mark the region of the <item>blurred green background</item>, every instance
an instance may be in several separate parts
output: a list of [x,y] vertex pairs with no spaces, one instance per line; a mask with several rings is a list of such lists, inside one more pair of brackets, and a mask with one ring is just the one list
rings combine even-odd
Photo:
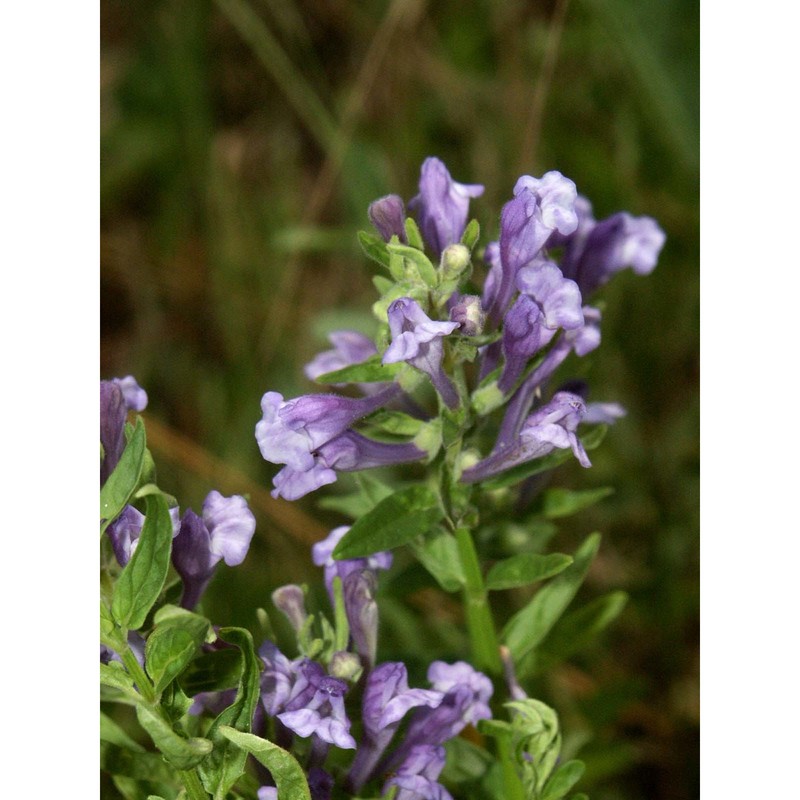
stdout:
[[[314,390],[300,367],[323,347],[327,331],[345,326],[369,330],[373,267],[356,245],[370,200],[391,192],[415,195],[420,162],[428,155],[441,156],[457,181],[485,184],[487,192],[470,207],[483,226],[482,243],[497,236],[499,212],[518,176],[559,169],[593,202],[598,219],[620,209],[656,217],[669,237],[656,272],[644,279],[625,271],[600,293],[607,305],[601,350],[567,370],[590,381],[592,400],[619,400],[630,411],[593,455],[593,470],[565,465],[554,478],[558,485],[580,488],[613,485],[614,495],[562,524],[550,548],[567,553],[592,529],[603,532],[603,545],[580,597],[623,588],[632,598],[623,614],[598,642],[558,667],[534,690],[559,710],[571,745],[589,765],[581,787],[596,800],[687,800],[698,796],[699,702],[698,652],[699,364],[699,9],[695,0],[582,0],[543,2],[232,0],[102,0],[101,375],[134,374],[151,396],[145,417],[162,487],[197,509],[210,488],[249,494],[260,524],[247,562],[216,580],[206,601],[216,622],[255,626],[254,607],[269,607],[269,593],[282,582],[317,581],[307,547],[344,519],[318,506],[319,493],[292,505],[268,496],[273,468],[261,460],[253,435],[261,394],[271,388],[288,397]],[[463,657],[460,628],[447,597],[422,584],[407,602],[396,601],[390,584],[385,592],[384,647],[402,651],[404,636]]]

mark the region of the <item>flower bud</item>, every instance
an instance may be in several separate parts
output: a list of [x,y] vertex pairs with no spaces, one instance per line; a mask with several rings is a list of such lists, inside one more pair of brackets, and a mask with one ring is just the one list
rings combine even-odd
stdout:
[[459,300],[450,310],[450,320],[459,323],[461,333],[467,336],[474,336],[479,335],[483,332],[486,316],[482,308],[480,297],[473,295],[464,295]]
[[471,255],[469,249],[462,244],[456,243],[446,247],[441,256],[440,267],[443,279],[447,281],[459,278],[467,269],[470,264]]
[[328,669],[331,676],[345,680],[351,683],[355,683],[358,679],[362,670],[362,666],[360,658],[354,653],[346,651],[338,651],[333,654]]
[[272,600],[274,604],[287,618],[295,631],[299,631],[303,626],[307,618],[307,614],[304,603],[304,592],[300,586],[292,584],[288,584],[277,589],[272,593]]

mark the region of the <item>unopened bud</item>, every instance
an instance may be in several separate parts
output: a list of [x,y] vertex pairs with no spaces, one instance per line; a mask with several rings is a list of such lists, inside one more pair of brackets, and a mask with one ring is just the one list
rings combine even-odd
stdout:
[[457,279],[466,271],[470,264],[471,255],[469,249],[465,246],[461,244],[450,244],[443,252],[441,257],[440,266],[444,280],[450,280]]
[[307,618],[307,614],[304,603],[304,593],[301,587],[293,584],[289,584],[278,588],[272,594],[272,599],[274,604],[287,618],[295,631],[299,631],[303,626]]
[[329,674],[334,677],[345,680],[351,683],[357,681],[362,669],[361,660],[357,654],[346,651],[338,651],[333,654],[328,667]]

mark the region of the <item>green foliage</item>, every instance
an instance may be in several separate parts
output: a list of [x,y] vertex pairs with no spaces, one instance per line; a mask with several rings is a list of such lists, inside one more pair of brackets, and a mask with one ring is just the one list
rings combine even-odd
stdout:
[[137,630],[143,625],[147,615],[160,594],[169,570],[173,528],[166,501],[162,495],[154,494],[145,497],[146,507],[145,521],[135,551],[121,573],[114,587],[111,612],[116,622],[124,629]]
[[486,579],[487,588],[493,590],[514,588],[523,586],[549,578],[561,572],[574,562],[571,556],[555,553],[544,555],[529,553],[522,553],[492,565]]
[[614,489],[609,487],[595,489],[575,491],[556,488],[547,490],[543,493],[542,502],[542,512],[546,518],[553,519],[568,516],[589,507],[613,493]]
[[292,755],[275,744],[257,736],[224,726],[220,728],[220,733],[245,753],[250,753],[262,764],[269,769],[278,789],[278,793],[280,797],[284,796],[293,800],[312,800],[303,769]]
[[600,535],[595,533],[589,536],[575,553],[573,563],[546,585],[537,591],[532,600],[509,620],[502,632],[502,638],[510,649],[515,661],[520,661],[544,639],[574,597],[583,581],[600,544]]
[[121,512],[130,500],[140,483],[145,463],[146,437],[144,426],[141,418],[137,418],[136,425],[116,466],[100,490],[100,530],[102,535],[108,526]]
[[368,556],[377,552],[396,548],[427,532],[443,518],[444,513],[438,496],[425,486],[411,486],[387,497],[377,504],[374,508],[358,519],[332,552],[335,559],[348,559]]
[[205,738],[194,738],[186,739],[175,732],[171,724],[162,717],[160,713],[144,702],[136,704],[136,713],[139,723],[147,732],[166,760],[177,770],[189,770],[201,763],[212,752],[213,746],[212,742]]
[[404,368],[405,364],[382,364],[379,356],[374,356],[364,362],[321,375],[315,379],[317,383],[328,385],[338,383],[364,383],[391,382]]
[[410,544],[412,551],[417,558],[445,591],[452,592],[460,590],[465,585],[465,577],[458,551],[458,547],[454,536],[440,527],[431,532],[422,539],[412,540]]

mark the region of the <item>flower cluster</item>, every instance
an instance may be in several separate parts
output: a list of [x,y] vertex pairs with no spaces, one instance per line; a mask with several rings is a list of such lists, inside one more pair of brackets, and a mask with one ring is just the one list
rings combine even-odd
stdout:
[[[471,251],[475,246],[477,224],[467,226],[470,199],[481,196],[484,186],[454,182],[442,161],[429,157],[422,165],[418,194],[407,203],[417,220],[406,219],[406,207],[401,197],[392,194],[372,202],[368,215],[378,235],[362,234],[370,255],[388,267],[394,282],[382,277],[386,289],[374,309],[380,326],[375,341],[355,331],[336,331],[329,336],[334,348],[316,356],[304,371],[312,380],[349,367],[360,398],[336,394],[313,394],[286,401],[276,392],[265,393],[255,434],[264,460],[285,466],[274,476],[274,496],[294,500],[337,479],[337,473],[433,459],[443,444],[430,427],[406,442],[363,427],[375,413],[397,404],[412,409],[421,426],[435,418],[414,395],[423,375],[436,393],[444,410],[457,417],[468,435],[474,422],[504,407],[493,445],[484,457],[463,465],[461,481],[473,484],[559,449],[570,449],[584,468],[591,464],[576,432],[580,423],[612,422],[625,411],[615,404],[587,405],[581,394],[559,389],[547,399],[547,383],[569,355],[584,356],[600,345],[600,310],[587,302],[591,294],[627,265],[641,275],[653,269],[666,237],[653,219],[620,212],[600,221],[594,220],[590,203],[578,194],[574,183],[556,171],[520,177],[500,215],[499,237],[485,246],[482,255],[488,270],[479,294],[472,283]],[[405,372],[375,371],[377,365],[405,365]],[[374,368],[359,374],[358,365],[369,364]],[[345,389],[348,380],[334,384]]]

